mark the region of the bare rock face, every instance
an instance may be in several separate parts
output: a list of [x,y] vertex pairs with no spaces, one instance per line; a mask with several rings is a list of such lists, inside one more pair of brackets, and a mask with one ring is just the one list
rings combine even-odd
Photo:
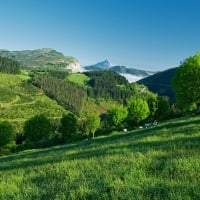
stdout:
[[72,62],[68,64],[67,69],[68,70],[73,73],[82,72],[84,71],[79,62],[77,61],[73,62]]

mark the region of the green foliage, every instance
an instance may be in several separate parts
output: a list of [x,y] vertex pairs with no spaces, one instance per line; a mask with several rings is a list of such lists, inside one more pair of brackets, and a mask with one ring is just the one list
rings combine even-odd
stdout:
[[55,77],[59,79],[64,79],[70,74],[66,71],[62,70],[51,70],[47,73],[49,73],[49,75]]
[[200,97],[199,93],[200,87],[200,53],[197,53],[197,54],[188,58],[177,68],[175,77],[174,78],[172,82],[172,85],[175,91],[176,95],[177,105],[184,110],[187,110],[190,106],[191,104],[200,102]]
[[95,98],[87,97],[87,99],[84,99],[81,110],[80,115],[80,116],[84,115],[83,116],[88,112],[92,113],[96,113],[100,116],[101,114],[106,113],[108,109],[109,109],[114,105],[115,105],[119,106],[120,104],[115,101],[111,99],[97,98],[93,99]]
[[48,96],[54,99],[60,104],[69,110],[73,112],[78,113],[80,112],[82,106],[82,102],[86,96],[87,95],[85,90],[81,87],[75,84],[65,80],[61,80],[55,77],[48,75],[40,75],[42,76],[38,76],[34,77],[32,81],[34,85],[35,85],[43,89]]
[[51,133],[52,132],[52,128],[51,125],[50,120],[45,117],[45,116],[41,114],[42,115],[37,115],[26,121],[24,127],[24,134],[27,140],[34,142],[38,142],[43,139],[47,139]]
[[11,59],[3,57],[0,57],[0,72],[4,73],[13,74],[19,74],[20,72],[20,67],[19,63]]
[[66,66],[70,65],[69,64],[78,61],[73,57],[67,57],[65,56],[61,53],[56,51],[56,50],[48,48],[42,48],[44,49],[30,50],[16,51],[12,51],[0,50],[0,56],[10,58],[15,60],[22,64],[24,67],[29,68],[33,68],[38,70],[43,69],[44,71],[44,67],[46,69],[65,69],[66,71]]
[[58,119],[62,117],[62,114],[66,112],[63,107],[59,106],[56,102],[47,97],[42,90],[34,86],[28,82],[29,78],[27,75],[20,75],[6,74],[0,73],[0,120],[5,121],[9,121],[15,128],[16,132],[22,132],[24,122],[34,116],[43,113],[47,116],[52,119]]
[[162,120],[160,119],[165,119],[169,116],[170,112],[169,98],[167,97],[162,97],[158,96],[158,100],[157,104],[158,102],[158,107],[156,111],[155,116],[156,118]]
[[70,112],[62,116],[61,120],[60,131],[62,134],[63,138],[67,140],[70,139],[77,134],[78,126],[78,121],[77,117],[72,113]]
[[148,105],[150,111],[150,115],[149,116],[150,120],[153,120],[155,117],[155,115],[158,109],[158,98],[160,98],[156,95],[152,93],[153,94],[151,94],[146,97]]
[[83,87],[85,87],[87,82],[88,82],[90,78],[83,73],[72,73],[67,76],[67,80],[69,80],[69,81],[79,85]]
[[[132,91],[128,90],[128,81],[122,76],[114,72],[110,71],[92,71],[90,72],[85,72],[85,73],[90,79],[87,83],[89,87],[87,89],[87,93],[89,97],[95,98],[99,98],[112,99],[120,103],[125,103],[127,98],[131,96],[131,92]],[[127,89],[122,89],[121,85],[125,86]]]
[[141,121],[145,119],[149,116],[150,112],[147,101],[141,98],[138,98],[133,96],[133,98],[132,96],[128,102],[128,120],[133,122],[134,123],[138,124]]
[[177,68],[172,68],[167,70],[159,72],[153,75],[147,77],[136,82],[142,84],[143,84],[148,87],[151,91],[159,95],[160,96],[168,96],[170,101],[171,102],[175,102],[175,94],[173,90],[171,85],[171,81],[175,75],[176,73]]
[[10,142],[14,140],[15,136],[14,128],[13,127],[10,123],[6,121],[2,122],[0,120],[0,149],[6,145]]
[[17,153],[10,156],[5,156],[0,158],[0,199],[4,200],[17,199],[24,199],[28,200],[39,199],[47,200],[52,199],[62,200],[63,199],[75,200],[79,199],[103,199],[118,200],[116,199],[129,200],[181,200],[185,199],[192,200],[200,199],[200,181],[199,177],[200,171],[200,116],[183,118],[176,120],[171,120],[164,123],[160,123],[156,128],[146,129],[139,129],[126,133],[119,133],[115,132],[113,135],[103,136],[90,140],[80,141],[72,144],[43,149],[37,149]]
[[121,106],[116,106],[112,107],[112,108],[108,110],[107,115],[107,119],[109,124],[112,125],[116,126],[117,127],[121,125],[124,121],[126,118],[128,113],[126,108],[125,108]]
[[87,113],[84,118],[83,121],[84,124],[83,125],[84,128],[83,129],[87,135],[91,133],[92,133],[93,138],[94,138],[95,132],[100,126],[100,119],[98,114],[96,113]]

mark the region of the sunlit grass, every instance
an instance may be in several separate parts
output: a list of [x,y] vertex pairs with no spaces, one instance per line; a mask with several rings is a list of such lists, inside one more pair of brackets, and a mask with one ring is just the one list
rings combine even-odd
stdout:
[[90,79],[89,77],[82,73],[72,73],[68,75],[67,78],[68,80],[81,86],[86,86],[86,82]]
[[42,90],[35,87],[26,81],[30,78],[26,75],[18,75],[6,74],[0,73],[0,120],[5,120],[11,122],[15,126],[17,131],[20,132],[22,129],[24,121],[25,121],[37,114],[41,114],[42,113],[51,118],[60,117],[65,112],[64,108],[60,106],[54,101],[47,97]]
[[9,156],[0,157],[0,199],[55,199],[141,199],[196,199],[200,199],[200,132],[200,116],[168,121],[154,128],[133,130],[127,133],[116,133],[106,136],[97,137],[93,140],[87,140],[67,145],[35,150],[29,150]]

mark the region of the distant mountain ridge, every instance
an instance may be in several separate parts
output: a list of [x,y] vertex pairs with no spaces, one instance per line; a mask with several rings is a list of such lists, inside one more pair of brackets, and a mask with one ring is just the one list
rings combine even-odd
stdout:
[[42,68],[61,69],[70,71],[75,72],[83,71],[82,67],[80,65],[79,61],[75,58],[71,56],[65,56],[61,53],[51,48],[45,48],[41,49],[31,50],[13,51],[10,51],[1,49],[0,52],[0,56],[10,58],[19,62],[23,67],[28,68]]
[[84,69],[88,71],[108,70],[116,72],[126,77],[129,82],[134,82],[149,76],[154,74],[158,72],[147,71],[133,68],[128,68],[124,66],[116,65],[118,66],[113,66],[109,60],[108,62],[107,58],[105,61],[99,62],[93,65],[85,66]]
[[173,78],[175,76],[177,67],[175,68],[167,69],[167,70],[157,73],[151,76],[145,78],[138,81],[136,81],[140,84],[143,84],[147,86],[150,90],[160,95],[161,96],[168,96],[172,102],[173,101],[175,100],[175,94],[173,90],[171,85],[171,81]]

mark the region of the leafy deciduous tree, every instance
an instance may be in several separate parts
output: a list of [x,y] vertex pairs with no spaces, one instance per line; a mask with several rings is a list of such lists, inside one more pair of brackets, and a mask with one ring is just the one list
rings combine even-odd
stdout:
[[172,85],[176,95],[177,105],[184,110],[189,108],[192,103],[199,103],[200,101],[200,92],[199,94],[200,86],[200,53],[197,53],[197,54],[186,59],[179,67],[176,71],[176,75],[172,81]]
[[86,134],[88,134],[92,133],[93,138],[94,138],[95,132],[100,126],[100,119],[98,114],[93,113],[89,113],[87,114],[86,114],[85,118],[85,122],[84,127]]
[[33,117],[25,122],[24,129],[24,134],[27,139],[31,141],[36,142],[40,141],[42,139],[47,138],[50,134],[52,130],[52,128],[49,119],[48,119],[43,115],[37,115]]
[[149,107],[150,113],[149,117],[152,121],[154,119],[156,112],[158,108],[158,99],[157,95],[153,94],[149,94],[147,98],[147,102]]
[[128,102],[128,116],[129,120],[135,122],[137,124],[141,121],[145,119],[149,116],[150,113],[148,105],[146,100],[139,98],[135,97],[131,97]]
[[69,112],[68,114],[62,116],[64,117],[61,118],[61,122],[60,131],[62,134],[64,138],[70,138],[77,133],[78,127],[78,122],[77,118],[73,113]]
[[107,119],[109,124],[116,126],[118,126],[122,124],[122,123],[125,119],[126,118],[128,113],[127,114],[127,109],[121,106],[114,106],[116,107],[112,107],[109,111],[108,109],[107,115]]
[[156,118],[159,119],[164,119],[168,116],[170,111],[169,98],[165,96],[158,96],[158,108],[155,114]]
[[6,145],[11,141],[14,140],[15,136],[14,129],[12,125],[8,122],[4,121],[6,122],[0,122],[0,148],[4,147]]

